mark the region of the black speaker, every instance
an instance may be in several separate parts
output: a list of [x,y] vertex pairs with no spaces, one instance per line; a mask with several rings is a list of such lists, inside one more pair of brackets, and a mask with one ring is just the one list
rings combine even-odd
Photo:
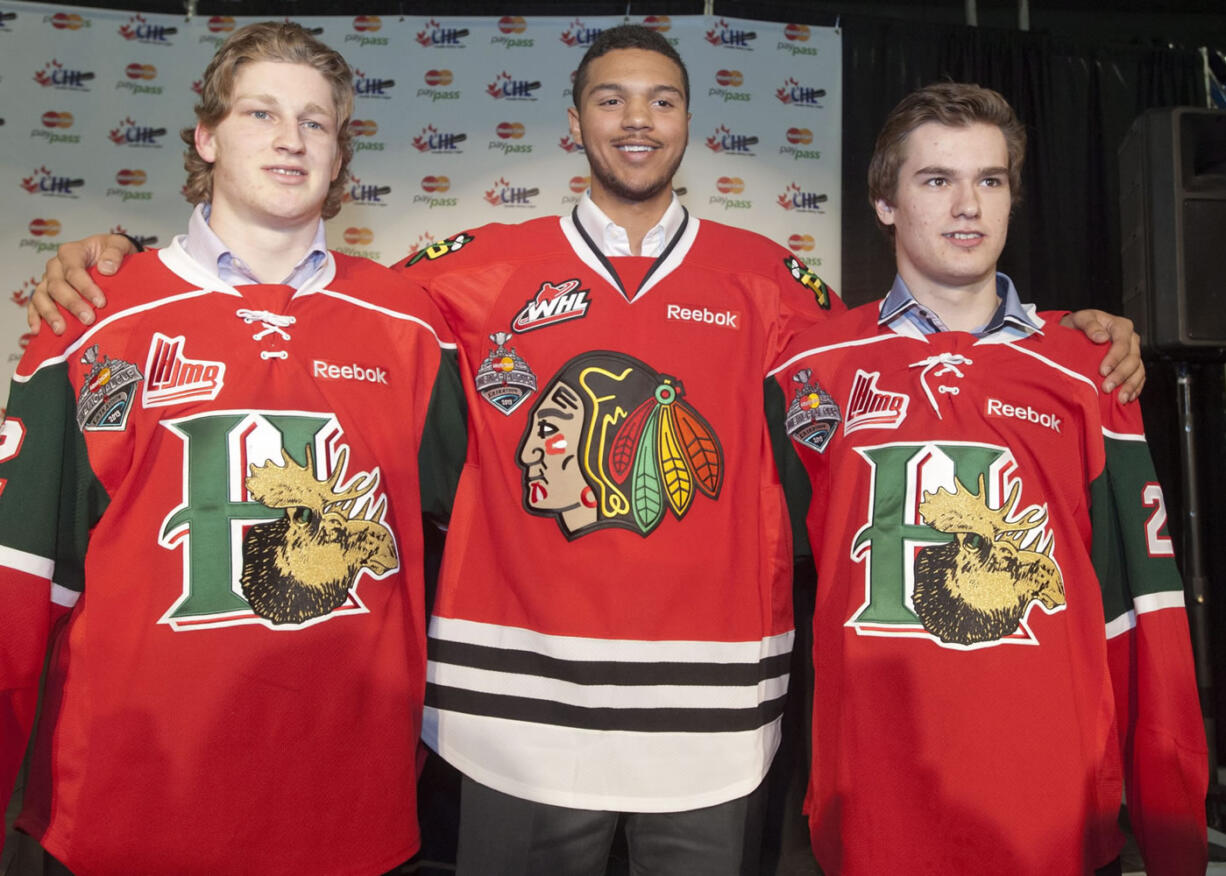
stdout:
[[1169,354],[1217,356],[1226,352],[1226,111],[1191,108],[1166,108],[1147,111],[1134,121],[1119,150],[1123,311],[1136,325],[1148,349]]

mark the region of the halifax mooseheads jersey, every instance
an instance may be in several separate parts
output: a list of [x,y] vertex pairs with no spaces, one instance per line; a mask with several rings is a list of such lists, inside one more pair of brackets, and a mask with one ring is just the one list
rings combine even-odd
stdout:
[[659,259],[602,256],[572,217],[551,217],[514,226],[490,224],[417,252],[404,266],[408,277],[424,285],[455,333],[469,414],[468,458],[458,488],[429,635],[430,661],[423,735],[428,744],[473,780],[516,797],[575,808],[654,812],[694,809],[743,796],[759,785],[776,747],[792,642],[790,528],[762,410],[766,373],[793,333],[839,306],[819,279],[781,248],[758,235],[689,217]]
[[797,339],[775,376],[788,402],[786,427],[813,489],[807,527],[818,568],[813,657],[815,676],[811,775],[806,805],[816,857],[825,871],[845,874],[922,873],[1081,874],[1112,861],[1122,844],[1116,821],[1126,778],[1129,815],[1151,874],[1204,873],[1206,758],[1182,589],[1137,405],[1125,406],[1097,389],[1099,351],[1080,334],[1050,322],[1023,338],[1006,328],[982,337],[952,331],[924,335],[904,320],[879,328],[876,303],[856,309]]
[[388,870],[416,852],[415,761],[425,674],[421,507],[435,504],[418,468],[444,471],[428,446],[433,406],[458,407],[452,345],[431,302],[395,274],[370,262],[332,254],[299,291],[281,285],[228,286],[189,258],[178,243],[128,260],[118,277],[98,279],[112,302],[97,324],[58,339],[45,330],[33,339],[17,371],[0,448],[0,580],[5,595],[0,647],[4,715],[1,777],[6,795],[25,749],[48,638],[52,655],[20,826],[77,874],[160,873],[373,873]]

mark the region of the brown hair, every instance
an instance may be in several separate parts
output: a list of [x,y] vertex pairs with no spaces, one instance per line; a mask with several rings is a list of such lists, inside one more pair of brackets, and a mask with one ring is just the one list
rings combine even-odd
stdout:
[[690,96],[690,84],[687,69],[679,54],[666,38],[643,25],[625,24],[603,30],[595,39],[582,58],[573,78],[572,97],[575,107],[579,109],[583,90],[586,85],[588,68],[593,61],[611,51],[627,49],[639,49],[658,53],[674,62],[680,70],[685,102],[688,108]]
[[[1012,203],[1016,204],[1021,199],[1021,172],[1025,157],[1026,137],[1025,128],[1003,96],[994,90],[967,83],[942,82],[928,85],[904,97],[889,114],[877,138],[868,173],[869,202],[874,207],[879,200],[893,205],[897,187],[899,170],[905,159],[906,138],[919,126],[931,122],[954,127],[965,127],[979,122],[999,127],[1005,138],[1008,155],[1008,174]],[[894,228],[880,224],[892,237]]]
[[[338,124],[337,135],[341,158],[340,171],[330,187],[322,209],[322,217],[327,220],[339,212],[353,150],[349,125],[354,99],[352,70],[342,56],[321,42],[297,23],[269,21],[248,25],[236,31],[223,44],[210,62],[203,76],[200,101],[194,108],[197,121],[206,128],[213,129],[226,117],[231,108],[234,84],[240,64],[263,61],[305,64],[318,71],[330,84]],[[188,147],[184,155],[184,166],[188,174],[184,195],[193,204],[211,201],[214,166],[202,158],[195,147],[194,126],[181,130],[181,137]]]

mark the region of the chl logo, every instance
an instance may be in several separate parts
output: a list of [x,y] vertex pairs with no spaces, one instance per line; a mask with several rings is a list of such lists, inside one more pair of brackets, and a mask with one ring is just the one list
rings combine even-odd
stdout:
[[856,448],[872,471],[866,521],[853,539],[850,558],[864,565],[866,600],[846,623],[861,635],[927,638],[943,647],[969,649],[1007,644],[1039,644],[1027,622],[1032,607],[1037,604],[1049,615],[1066,607],[1063,577],[1054,557],[1054,536],[1047,528],[1047,506],[1031,505],[1019,508],[1022,487],[1011,452],[1005,447],[954,442],[925,444],[902,443]]
[[160,424],[183,443],[183,502],[164,517],[158,543],[166,549],[183,553],[183,591],[159,621],[177,631],[254,624],[277,630],[296,629],[344,615],[368,612],[356,591],[362,579],[384,579],[400,568],[395,537],[385,525],[387,498],[380,488],[380,470],[350,471],[349,450],[336,417],[327,413],[230,411],[164,421]]

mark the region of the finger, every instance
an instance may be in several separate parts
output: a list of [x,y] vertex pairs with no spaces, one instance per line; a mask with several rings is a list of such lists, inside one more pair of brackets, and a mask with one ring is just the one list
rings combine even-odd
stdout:
[[99,273],[109,276],[114,274],[119,268],[125,257],[137,251],[130,240],[122,235],[111,234],[107,236],[97,261],[97,266]]
[[82,295],[83,294],[96,304],[106,301],[87,271],[82,268],[69,268],[61,280],[51,277],[49,271],[48,290],[52,298],[84,324],[92,324],[95,318],[94,310]]
[[61,313],[55,304],[47,290],[47,281],[45,277],[35,288],[27,309],[27,318],[29,319],[32,311],[38,319],[46,322],[51,328],[54,334],[59,335],[65,331],[66,326]]

